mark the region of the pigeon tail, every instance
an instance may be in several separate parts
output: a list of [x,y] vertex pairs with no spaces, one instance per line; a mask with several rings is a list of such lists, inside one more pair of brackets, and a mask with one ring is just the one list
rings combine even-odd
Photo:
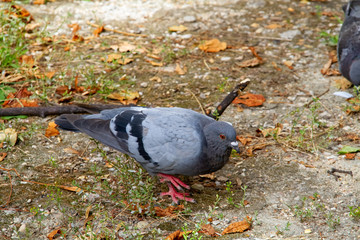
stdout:
[[164,192],[160,194],[160,196],[164,196],[167,195],[171,196],[173,202],[177,204],[178,204],[178,199],[179,199],[194,203],[195,201],[194,199],[186,197],[184,197],[189,195],[189,193],[181,193],[177,192],[171,183],[168,183],[169,190],[168,192]]

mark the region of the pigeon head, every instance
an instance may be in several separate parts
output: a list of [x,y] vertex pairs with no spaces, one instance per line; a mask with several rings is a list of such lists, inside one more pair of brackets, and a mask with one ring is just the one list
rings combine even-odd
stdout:
[[236,139],[236,132],[232,125],[230,123],[226,122],[213,122],[205,127],[204,130],[205,136],[209,146],[211,148],[222,153],[226,152],[231,148],[235,150],[239,153],[240,151],[237,140]]

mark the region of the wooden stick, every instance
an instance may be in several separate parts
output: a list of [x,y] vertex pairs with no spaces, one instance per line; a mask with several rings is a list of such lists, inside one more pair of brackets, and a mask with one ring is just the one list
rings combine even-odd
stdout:
[[60,106],[42,107],[37,107],[3,108],[0,109],[0,116],[14,116],[21,115],[34,116],[45,117],[49,115],[58,115],[68,113],[98,113],[102,110],[122,107],[125,105],[105,104],[77,104],[75,105]]
[[217,107],[215,111],[212,114],[210,110],[206,115],[215,119],[218,119],[226,109],[238,95],[239,93],[239,91],[243,91],[248,85],[250,82],[250,80],[249,79],[245,79],[237,85],[235,87],[224,99]]
[[[126,36],[143,37],[147,37],[147,35],[141,34],[130,33],[121,31],[114,29],[112,29],[104,27],[104,30],[107,31],[116,33],[121,34]],[[88,21],[87,20],[87,24],[93,27],[94,27],[98,28],[102,26],[95,24]]]

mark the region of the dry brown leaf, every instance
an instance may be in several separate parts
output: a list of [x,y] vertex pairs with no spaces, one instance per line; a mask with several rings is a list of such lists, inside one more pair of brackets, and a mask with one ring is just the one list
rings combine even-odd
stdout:
[[11,9],[10,11],[6,10],[3,12],[8,13],[17,18],[23,19],[22,20],[23,22],[28,23],[29,23],[34,20],[34,19],[30,13],[24,8],[18,5],[11,5]]
[[291,70],[293,70],[295,68],[291,65],[293,65],[293,61],[283,61],[283,64],[289,68]]
[[146,56],[160,61],[161,60],[163,59],[159,56],[154,54],[147,54]]
[[176,73],[180,75],[184,75],[185,74],[187,69],[185,68],[187,67],[181,68],[181,67],[179,63],[176,63],[176,68],[175,69]]
[[163,63],[161,62],[156,62],[146,59],[146,62],[149,62],[151,65],[159,67],[163,66]]
[[75,186],[71,186],[71,187],[63,185],[58,185],[56,186],[62,189],[74,192],[78,192],[82,191],[82,189]]
[[57,237],[56,236],[58,233],[59,235],[63,233],[62,232],[60,228],[56,228],[56,229],[50,232],[47,236],[47,238],[50,240],[52,240]]
[[232,233],[240,233],[245,231],[251,228],[252,220],[252,218],[248,216],[242,221],[233,223],[228,226],[222,233],[222,235]]
[[1,153],[0,154],[0,162],[4,160],[4,159],[7,155],[7,153],[3,152]]
[[34,56],[28,55],[23,55],[19,57],[19,62],[22,64],[26,65],[30,68],[31,68],[35,65],[35,61],[33,57]]
[[50,79],[54,76],[56,72],[54,71],[49,71],[51,72],[47,72],[46,71],[45,76]]
[[70,50],[70,46],[66,46],[65,48],[64,46],[64,51],[69,51]]
[[213,180],[217,177],[216,176],[214,172],[213,173],[200,175],[199,176],[203,178],[208,178],[212,180]]
[[80,42],[84,41],[84,38],[81,36],[77,34],[74,34],[72,38],[73,41],[77,41]]
[[257,144],[250,147],[245,151],[247,151],[247,155],[249,156],[253,156],[253,151],[257,150],[261,150],[262,149],[268,145],[270,144],[264,143],[259,143],[261,144]]
[[7,141],[10,145],[14,146],[16,144],[17,138],[17,133],[15,129],[11,128],[7,128],[1,131],[0,132],[0,142],[4,142]]
[[72,35],[75,35],[81,28],[79,24],[75,23],[73,24],[68,24],[68,27],[71,28],[72,28]]
[[163,209],[159,207],[156,206],[154,207],[156,216],[160,217],[171,216],[175,216],[174,211],[180,211],[184,210],[184,205],[179,205],[177,206],[168,206],[167,208]]
[[64,152],[71,154],[81,155],[80,154],[80,152],[73,148],[69,147],[67,148],[66,149],[65,147]]
[[208,40],[203,43],[199,45],[199,49],[200,49],[205,52],[211,52],[213,53],[221,51],[226,49],[227,47],[227,46],[226,42],[222,42],[217,39],[211,39],[213,40]]
[[271,24],[265,27],[268,29],[272,29],[281,28],[282,26],[278,24]]
[[346,78],[342,77],[342,78],[335,79],[335,86],[340,89],[343,90],[350,88],[352,85],[352,83],[348,80]]
[[118,46],[118,51],[121,52],[130,52],[136,50],[137,47],[136,46],[131,44],[128,42],[123,42],[122,44]]
[[261,106],[266,100],[264,96],[260,94],[256,94],[248,93],[241,96],[236,97],[233,101],[232,103],[237,104],[243,104],[249,107],[252,107]]
[[25,107],[37,107],[39,106],[37,100],[32,100],[24,99],[22,98],[26,98],[32,95],[33,94],[26,89],[28,88],[22,88],[19,90],[15,93],[16,94],[12,93],[8,94],[7,99],[3,104],[3,107],[6,108]]
[[[110,63],[114,61],[114,60],[118,60],[118,59],[122,58],[122,54],[112,53],[113,54],[109,54],[107,57],[106,62]],[[105,61],[105,59],[101,59],[104,61]]]
[[155,81],[159,83],[163,82],[162,81],[162,79],[160,77],[156,76],[153,77],[149,79],[151,81]]
[[260,132],[263,134],[263,137],[274,136],[279,136],[280,132],[281,133],[283,126],[282,124],[278,123],[277,123],[275,127],[275,128],[260,129],[256,130]]
[[[183,232],[179,230],[176,231],[172,233],[168,236],[167,236],[165,240],[183,240],[183,236],[185,233],[186,232]],[[187,231],[186,233],[191,233],[193,231]]]
[[212,225],[210,224],[204,224],[199,232],[200,233],[202,233],[208,236],[210,236],[215,237],[219,235],[217,234],[216,233],[216,232]]
[[12,74],[7,76],[2,74],[0,77],[0,82],[3,83],[11,83],[20,81],[25,79],[25,77],[23,75],[19,74]]
[[140,97],[139,93],[137,92],[133,92],[122,90],[124,91],[112,93],[107,96],[107,97],[111,99],[120,101],[122,104],[126,105],[131,104],[135,104],[139,101]]
[[54,122],[49,122],[48,127],[45,132],[45,136],[49,138],[49,137],[54,136],[58,136],[59,134],[59,130],[55,127],[59,126]]
[[241,142],[244,146],[247,145],[247,144],[252,142],[252,138],[248,137],[236,136],[236,139]]
[[95,37],[99,37],[100,33],[102,33],[104,30],[104,26],[104,25],[97,28],[93,31],[93,33]]
[[125,65],[132,62],[134,59],[128,58],[120,58],[122,59],[118,59],[117,62],[122,65]]
[[26,33],[27,32],[31,32],[35,29],[40,27],[40,24],[36,22],[32,22],[34,23],[30,23],[25,26]]
[[173,26],[168,28],[169,31],[172,32],[178,32],[180,33],[186,31],[188,28],[182,25],[177,25],[179,26]]
[[261,61],[257,58],[253,58],[251,59],[242,61],[241,63],[237,64],[238,66],[242,68],[249,67],[254,67],[259,65],[263,62]]
[[356,153],[346,153],[345,155],[345,159],[350,160],[351,160],[355,159]]

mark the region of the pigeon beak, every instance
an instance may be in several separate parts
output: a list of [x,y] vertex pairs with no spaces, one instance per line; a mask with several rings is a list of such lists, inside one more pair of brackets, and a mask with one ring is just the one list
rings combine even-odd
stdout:
[[236,141],[232,142],[231,143],[231,147],[235,150],[236,150],[237,153],[240,153],[239,143]]

